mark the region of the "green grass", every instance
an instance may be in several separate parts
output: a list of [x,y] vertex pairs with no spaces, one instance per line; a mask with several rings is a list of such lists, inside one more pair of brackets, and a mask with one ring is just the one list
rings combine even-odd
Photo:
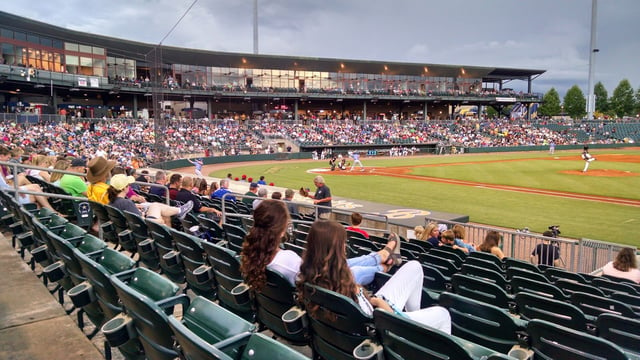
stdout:
[[[512,228],[528,227],[533,231],[542,232],[551,224],[559,224],[563,236],[595,239],[640,246],[637,234],[640,229],[640,208],[636,207],[598,203],[591,201],[521,193],[382,176],[337,176],[331,173],[324,173],[325,178],[335,196],[357,199],[408,207],[469,215],[472,222]],[[584,163],[579,157],[579,152],[557,152],[555,157],[569,157],[576,160],[557,160],[543,152],[491,154],[390,159],[363,159],[364,165],[382,167],[411,166],[431,164],[458,164],[450,166],[412,168],[412,175],[464,180],[485,183],[508,185],[635,199],[640,199],[640,176],[628,177],[595,177],[561,174],[560,170],[581,170]],[[234,167],[231,172],[235,174],[247,174],[255,178],[264,174],[268,182],[273,182],[277,185],[297,189],[303,186],[313,188],[312,180],[315,174],[307,173],[308,169],[329,166],[325,160],[293,163],[279,162],[275,164]],[[591,169],[614,169],[640,173],[640,164],[597,161],[591,164]],[[619,153],[640,155],[640,150],[599,150],[593,155]],[[223,178],[229,170],[220,170],[210,175]],[[509,159],[525,161],[494,162]]]

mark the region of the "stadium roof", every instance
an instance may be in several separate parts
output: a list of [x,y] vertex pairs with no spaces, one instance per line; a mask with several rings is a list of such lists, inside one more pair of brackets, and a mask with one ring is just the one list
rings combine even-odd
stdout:
[[[484,82],[495,82],[512,79],[528,80],[543,74],[546,70],[493,67],[485,67],[465,65],[452,65],[361,60],[249,54],[220,52],[167,46],[161,45],[159,53],[164,64],[176,64],[221,67],[310,71],[419,76],[483,78]],[[151,63],[158,45],[138,42],[71,30],[0,11],[0,23],[2,27],[66,41],[107,48],[107,56],[128,58]]]

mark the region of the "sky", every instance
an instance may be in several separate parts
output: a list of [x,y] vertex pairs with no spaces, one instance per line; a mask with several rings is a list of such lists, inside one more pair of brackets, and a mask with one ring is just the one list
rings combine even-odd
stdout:
[[[577,84],[587,95],[590,46],[591,10],[592,0],[344,0],[259,0],[259,54],[419,63],[507,67],[546,70],[545,74],[533,81],[533,92],[546,93],[552,86],[563,96],[568,88]],[[226,52],[253,53],[253,0],[194,0],[182,0],[2,0],[2,11],[74,30],[149,43]],[[628,79],[635,91],[640,87],[640,31],[640,0],[600,0],[597,4],[597,54],[595,62],[595,82],[602,81],[610,96],[621,80]],[[517,90],[526,90],[526,82],[516,81],[504,85]]]

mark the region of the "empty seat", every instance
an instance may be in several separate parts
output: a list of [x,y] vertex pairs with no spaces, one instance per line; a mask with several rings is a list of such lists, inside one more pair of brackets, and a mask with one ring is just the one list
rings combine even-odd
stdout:
[[579,331],[586,331],[591,330],[590,324],[593,322],[594,318],[587,318],[581,310],[575,306],[567,302],[546,297],[527,292],[521,292],[515,295],[515,300],[518,306],[518,312],[523,319],[529,320],[538,319],[547,321]]
[[457,294],[483,302],[485,303],[494,305],[506,310],[513,312],[515,311],[515,302],[513,297],[497,285],[479,278],[471,276],[459,274],[454,274],[451,279],[454,292]]
[[515,294],[522,292],[527,292],[542,296],[551,298],[562,301],[566,301],[570,298],[556,286],[547,282],[543,282],[521,277],[515,275],[510,282],[512,293]]
[[640,320],[636,319],[630,319],[626,317],[614,314],[605,313],[600,315],[596,322],[598,336],[610,341],[627,350],[640,355]]

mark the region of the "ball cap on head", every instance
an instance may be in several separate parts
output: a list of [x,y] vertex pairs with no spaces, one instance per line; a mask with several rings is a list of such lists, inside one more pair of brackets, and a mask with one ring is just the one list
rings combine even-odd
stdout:
[[78,157],[80,158],[74,158],[71,162],[71,167],[85,167],[87,164],[86,160],[82,158]]
[[259,187],[260,186],[256,183],[251,183],[250,186],[251,189],[254,189]]
[[105,158],[100,156],[95,158],[88,162],[87,167],[87,179],[90,183],[94,183],[100,181],[106,175],[115,167],[116,163],[115,161],[105,159]]
[[120,191],[124,189],[127,186],[135,182],[135,178],[131,176],[127,176],[123,174],[117,174],[112,177],[110,181],[110,185],[115,188],[115,189]]

